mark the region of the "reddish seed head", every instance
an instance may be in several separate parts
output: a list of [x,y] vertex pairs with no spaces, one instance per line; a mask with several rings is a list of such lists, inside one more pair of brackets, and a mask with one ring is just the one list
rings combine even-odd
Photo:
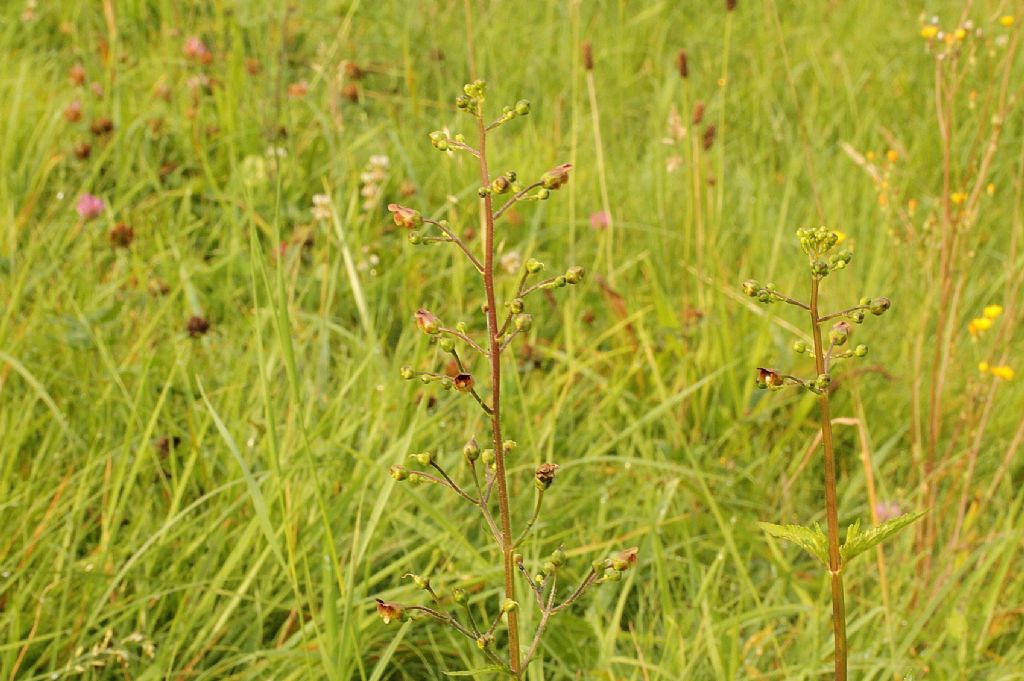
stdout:
[[538,466],[535,470],[535,482],[538,488],[545,490],[550,487],[554,480],[556,472],[559,466],[553,463],[545,463]]
[[84,160],[89,158],[91,154],[91,145],[87,142],[82,142],[73,146],[73,154],[80,160]]
[[348,83],[341,89],[341,94],[342,98],[350,102],[355,103],[359,101],[359,87],[354,83]]
[[191,316],[186,325],[186,330],[191,337],[196,338],[204,335],[209,331],[210,325],[208,321],[203,316]]
[[308,83],[305,81],[298,82],[289,84],[287,90],[288,96],[292,98],[304,98],[308,92]]
[[736,0],[725,0],[725,4],[727,11],[733,11],[736,7]]
[[344,68],[344,72],[346,77],[353,80],[358,80],[362,78],[364,74],[363,70],[354,62],[350,61],[346,61]]
[[262,70],[262,66],[258,59],[252,58],[248,58],[245,62],[245,67],[248,74],[253,75],[258,75]]
[[703,141],[703,148],[705,151],[710,149],[714,143],[716,135],[716,127],[712,124],[707,127],[704,133],[702,143]]
[[65,118],[68,122],[76,122],[82,119],[82,104],[77,100],[73,101],[64,109],[63,114]]
[[686,79],[688,78],[688,63],[686,49],[680,49],[677,54],[676,63],[679,74],[681,78]]
[[70,68],[68,74],[71,83],[76,86],[80,86],[84,84],[86,79],[86,73],[84,67],[80,64],[76,64]]
[[705,105],[703,101],[698,100],[694,107],[692,118],[692,124],[696,126],[696,125],[700,125],[704,117],[705,111]]
[[90,130],[92,134],[98,137],[111,133],[114,128],[114,123],[108,118],[102,117],[93,121],[90,125]]
[[112,228],[109,234],[111,245],[116,248],[129,248],[133,241],[134,237],[134,229],[123,222],[119,222],[116,226]]
[[585,41],[582,46],[582,59],[585,70],[592,71],[594,66],[593,59],[593,49],[590,41]]

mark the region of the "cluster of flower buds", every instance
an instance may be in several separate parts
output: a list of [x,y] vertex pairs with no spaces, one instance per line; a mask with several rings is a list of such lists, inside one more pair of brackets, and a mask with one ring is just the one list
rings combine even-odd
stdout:
[[[544,562],[540,572],[533,576],[533,582],[539,587],[543,586],[548,577],[556,573],[562,566],[566,559],[566,553],[561,545],[556,550],[551,553],[548,560]],[[521,555],[517,554],[517,562],[521,563]]]
[[514,106],[504,106],[500,118],[490,127],[496,127],[512,120],[519,116],[524,116],[530,113],[531,106],[528,100],[522,99],[517,101]]
[[809,258],[812,274],[818,278],[822,278],[834,271],[844,269],[852,259],[852,252],[846,249],[833,252],[834,248],[841,242],[842,238],[839,233],[822,226],[817,228],[802,228],[797,231],[797,235],[800,245]]
[[466,84],[463,89],[464,93],[460,95],[456,98],[456,107],[460,110],[475,116],[480,116],[482,111],[482,105],[485,99],[486,93],[486,82],[478,79],[471,83]]
[[767,283],[763,284],[753,279],[749,279],[743,282],[742,288],[744,293],[749,297],[756,298],[759,302],[767,304],[786,301],[786,297],[776,291],[774,283]]
[[594,561],[592,566],[595,572],[603,572],[599,582],[615,581],[619,581],[623,572],[625,572],[637,564],[639,547],[632,547],[619,552],[610,558]]

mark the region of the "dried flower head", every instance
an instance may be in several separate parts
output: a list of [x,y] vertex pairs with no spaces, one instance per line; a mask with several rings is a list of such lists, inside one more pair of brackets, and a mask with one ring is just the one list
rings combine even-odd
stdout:
[[190,337],[196,338],[204,335],[209,331],[210,325],[208,321],[205,317],[195,315],[190,317],[186,325],[186,330]]
[[129,248],[134,240],[134,232],[133,228],[123,222],[119,222],[110,230],[109,237],[111,245],[116,248]]
[[687,54],[685,49],[680,49],[677,54],[676,61],[676,67],[681,78],[686,79],[688,78],[688,61]]
[[537,488],[543,491],[550,487],[554,480],[556,472],[559,466],[553,463],[545,463],[538,466],[535,470],[535,481]]
[[582,59],[585,70],[592,71],[594,66],[592,45],[590,41],[585,41],[582,46]]

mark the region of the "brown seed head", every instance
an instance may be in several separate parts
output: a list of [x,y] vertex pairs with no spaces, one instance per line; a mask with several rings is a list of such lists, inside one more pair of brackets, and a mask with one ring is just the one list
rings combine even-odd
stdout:
[[535,470],[535,482],[538,489],[545,490],[550,487],[554,480],[556,472],[559,466],[553,463],[545,463],[538,466]]
[[692,124],[696,126],[696,125],[700,125],[704,117],[705,111],[705,105],[703,101],[698,100],[694,107],[692,118]]
[[677,54],[676,63],[677,69],[681,78],[686,79],[688,78],[688,63],[686,49],[680,49]]
[[110,230],[109,237],[111,245],[116,248],[129,248],[134,238],[134,232],[133,228],[123,222],[119,222]]
[[385,624],[389,624],[392,620],[397,621],[402,621],[404,614],[404,608],[398,603],[384,601],[378,598],[376,601],[376,606],[377,614],[381,617]]
[[582,45],[582,59],[585,70],[592,71],[594,66],[593,59],[593,51],[591,41],[585,41]]
[[210,324],[203,316],[191,316],[186,325],[186,330],[190,336],[194,338],[205,335],[209,330]]
[[714,143],[716,135],[716,127],[712,124],[707,127],[703,136],[703,148],[705,151],[710,149]]
[[472,375],[468,373],[462,372],[456,375],[453,379],[453,384],[456,390],[463,392],[468,392],[474,387],[474,379]]

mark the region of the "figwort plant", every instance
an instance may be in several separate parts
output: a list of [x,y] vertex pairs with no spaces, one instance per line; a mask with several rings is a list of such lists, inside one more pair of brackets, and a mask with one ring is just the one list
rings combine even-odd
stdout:
[[[824,227],[799,229],[797,235],[800,245],[809,258],[811,282],[809,303],[805,303],[777,291],[772,283],[762,284],[755,280],[744,281],[743,291],[764,304],[783,302],[805,310],[809,316],[813,343],[811,347],[799,340],[792,345],[797,354],[814,356],[815,377],[804,379],[769,368],[758,368],[756,381],[760,389],[780,389],[787,386],[797,386],[818,395],[820,410],[820,428],[824,454],[826,536],[817,523],[812,527],[761,523],[762,528],[771,535],[794,542],[822,563],[830,574],[833,618],[835,678],[839,681],[847,680],[846,614],[842,574],[846,563],[855,556],[870,549],[920,517],[921,513],[903,515],[864,531],[856,521],[848,527],[845,542],[840,546],[837,501],[835,455],[829,397],[833,365],[843,359],[864,357],[869,350],[863,343],[851,347],[852,324],[862,324],[868,313],[877,316],[884,314],[891,306],[889,298],[862,298],[857,305],[833,313],[821,314],[819,310],[819,294],[821,283],[828,275],[847,266],[853,257],[851,251],[839,247],[841,235]],[[822,325],[835,321],[823,339]]]
[[[406,575],[433,600],[431,606],[402,604],[377,599],[377,610],[385,622],[419,616],[434,618],[475,642],[491,664],[488,670],[504,672],[518,678],[537,653],[539,644],[551,616],[575,603],[593,584],[616,580],[637,561],[635,547],[593,562],[578,586],[559,601],[557,597],[558,573],[567,557],[560,545],[536,572],[528,570],[518,550],[541,514],[543,497],[555,479],[557,463],[541,463],[534,471],[535,496],[531,516],[517,534],[512,527],[514,488],[508,483],[507,458],[517,443],[503,438],[501,396],[502,356],[516,337],[531,331],[532,317],[526,310],[530,295],[581,283],[585,270],[575,265],[562,274],[536,281],[545,265],[533,258],[527,260],[513,292],[503,304],[500,321],[494,269],[495,224],[516,202],[546,199],[569,180],[570,164],[558,165],[533,182],[523,185],[512,170],[493,177],[488,169],[487,144],[491,131],[531,111],[526,99],[504,108],[498,119],[488,123],[484,118],[485,83],[479,80],[466,85],[456,100],[456,108],[472,116],[476,129],[476,147],[468,143],[464,135],[435,131],[429,135],[433,147],[445,153],[466,152],[478,161],[483,232],[483,254],[479,258],[446,220],[432,220],[413,208],[392,204],[388,206],[396,225],[409,229],[409,241],[415,245],[454,243],[477,271],[485,298],[486,338],[479,343],[464,322],[450,327],[425,308],[415,314],[416,325],[455,363],[457,374],[413,371],[409,366],[401,369],[403,379],[417,379],[473,398],[472,409],[482,409],[490,424],[490,447],[482,448],[472,436],[461,451],[472,486],[468,491],[447,470],[442,458],[429,451],[410,454],[410,462],[429,473],[395,464],[390,471],[394,480],[437,485],[454,493],[478,509],[503,559],[503,600],[490,609],[490,622],[478,622],[465,590],[457,588],[443,597],[432,587],[428,576]],[[540,612],[537,627],[524,655],[520,640],[516,580],[522,577]],[[489,397],[472,372],[467,356],[478,356],[486,360]],[[506,622],[507,646],[503,653],[495,640],[500,621]],[[506,197],[499,208],[493,207],[496,197]],[[497,519],[491,509],[497,496]]]

